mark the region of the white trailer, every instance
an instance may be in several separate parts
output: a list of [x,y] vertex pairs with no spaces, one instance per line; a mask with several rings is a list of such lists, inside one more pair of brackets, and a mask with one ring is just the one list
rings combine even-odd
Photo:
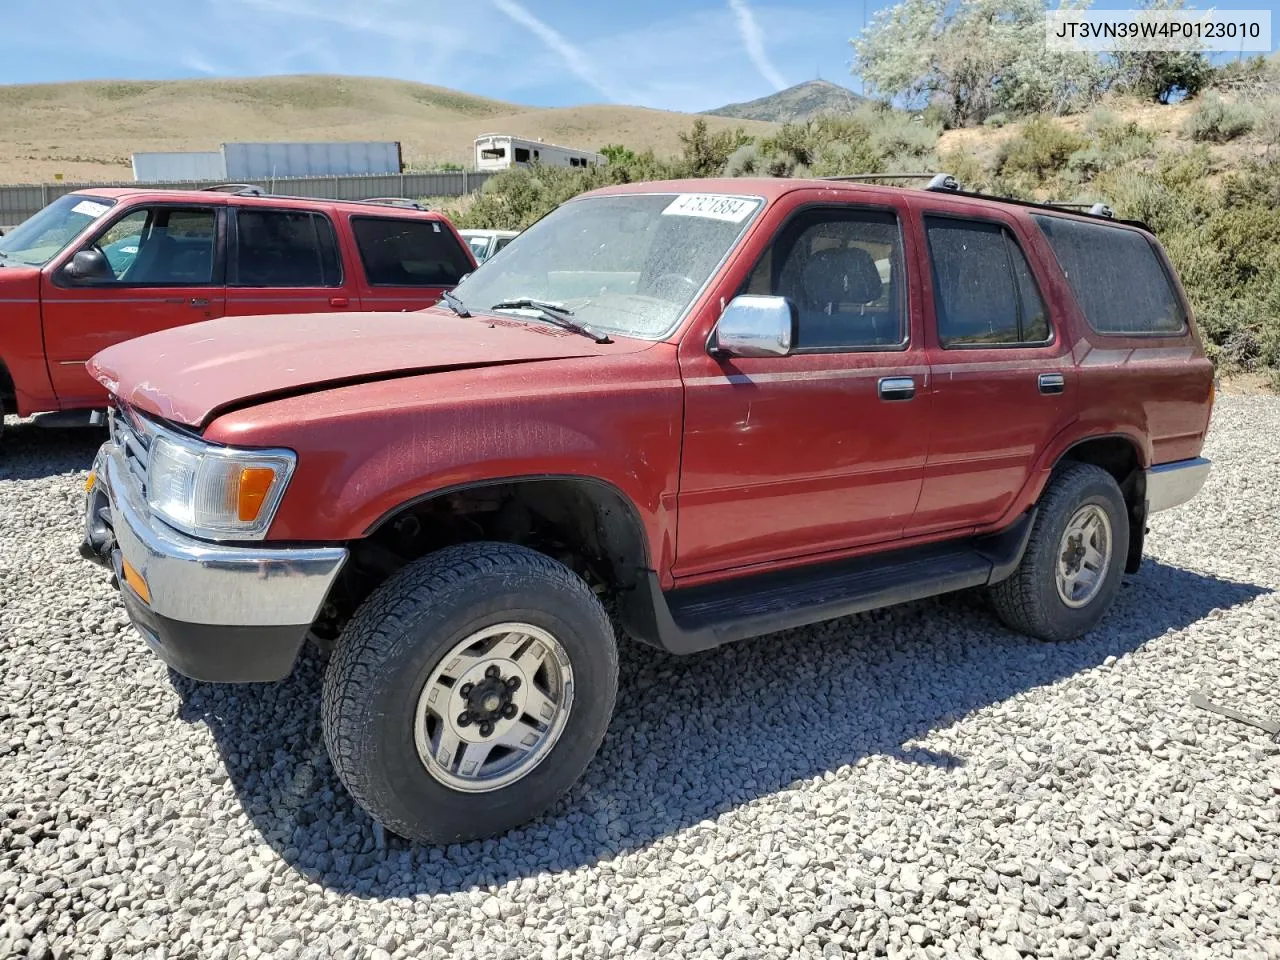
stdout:
[[607,158],[597,153],[548,144],[540,140],[525,139],[508,135],[492,134],[478,137],[475,142],[475,162],[477,171],[498,171],[518,167],[528,167],[534,164],[557,167],[580,168],[607,164]]

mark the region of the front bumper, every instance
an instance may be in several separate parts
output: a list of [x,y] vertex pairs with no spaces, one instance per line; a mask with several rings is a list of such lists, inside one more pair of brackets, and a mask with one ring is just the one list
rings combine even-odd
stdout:
[[[100,449],[94,467],[94,482],[87,496],[82,555],[110,566],[131,619],[152,650],[179,673],[197,680],[213,682],[267,682],[289,675],[301,646],[348,554],[343,547],[283,548],[213,544],[187,537],[153,517],[117,443],[110,441]],[[146,597],[130,584],[126,569],[142,581]]]

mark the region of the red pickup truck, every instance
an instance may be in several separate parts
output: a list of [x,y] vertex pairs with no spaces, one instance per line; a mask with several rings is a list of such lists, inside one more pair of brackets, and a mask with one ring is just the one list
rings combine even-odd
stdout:
[[490,835],[546,810],[580,775],[606,733],[617,685],[616,637],[606,603],[631,638],[680,654],[949,590],[988,588],[1006,625],[1042,640],[1067,641],[1091,630],[1110,607],[1124,573],[1139,570],[1148,516],[1194,497],[1210,469],[1201,455],[1215,386],[1182,290],[1159,243],[1139,224],[962,193],[950,180],[929,191],[821,181],[746,179],[630,184],[575,198],[521,235],[431,310],[388,317],[229,319],[161,332],[101,352],[88,367],[114,395],[110,437],[94,465],[82,554],[111,565],[130,616],[149,645],[181,674],[214,682],[274,681],[288,674],[306,637],[333,647],[323,690],[326,740],[335,769],[353,796],[386,826],[408,837],[441,842]]
[[85,361],[107,346],[162,329],[223,316],[416,309],[430,305],[476,265],[469,249],[445,217],[399,201],[353,203],[262,195],[255,187],[198,191],[99,189],[65,195],[0,239],[0,412],[26,414],[104,407],[108,394],[85,370]]

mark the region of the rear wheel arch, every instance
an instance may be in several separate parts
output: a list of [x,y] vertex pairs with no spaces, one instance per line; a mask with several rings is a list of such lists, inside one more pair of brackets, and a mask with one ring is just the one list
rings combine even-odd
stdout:
[[1058,472],[1065,464],[1076,463],[1092,464],[1108,472],[1120,487],[1129,515],[1129,537],[1126,556],[1125,573],[1136,573],[1140,567],[1145,541],[1147,519],[1145,458],[1142,448],[1134,438],[1124,434],[1111,434],[1080,439],[1062,453],[1054,465],[1053,472]]
[[0,357],[0,436],[4,431],[3,417],[7,414],[18,412],[15,386],[11,375],[2,357]]

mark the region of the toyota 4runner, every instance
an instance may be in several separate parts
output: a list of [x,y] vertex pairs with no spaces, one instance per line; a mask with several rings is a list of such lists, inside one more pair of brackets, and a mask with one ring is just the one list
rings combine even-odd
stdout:
[[110,565],[131,618],[150,647],[180,674],[211,682],[274,681],[289,674],[305,638],[333,648],[322,691],[326,744],[340,780],[372,815],[402,836],[440,842],[491,835],[545,811],[579,777],[602,741],[614,703],[617,671],[614,619],[631,638],[680,654],[882,606],[982,586],[1008,627],[1050,642],[1079,638],[1103,618],[1125,573],[1139,570],[1148,516],[1194,497],[1210,467],[1200,455],[1211,411],[1214,383],[1182,290],[1160,245],[1140,224],[962,193],[951,183],[926,191],[822,181],[748,179],[634,184],[582,195],[541,220],[432,309],[377,318],[364,314],[217,320],[157,333],[98,353],[88,370],[114,395],[109,436],[91,475],[83,553]]

